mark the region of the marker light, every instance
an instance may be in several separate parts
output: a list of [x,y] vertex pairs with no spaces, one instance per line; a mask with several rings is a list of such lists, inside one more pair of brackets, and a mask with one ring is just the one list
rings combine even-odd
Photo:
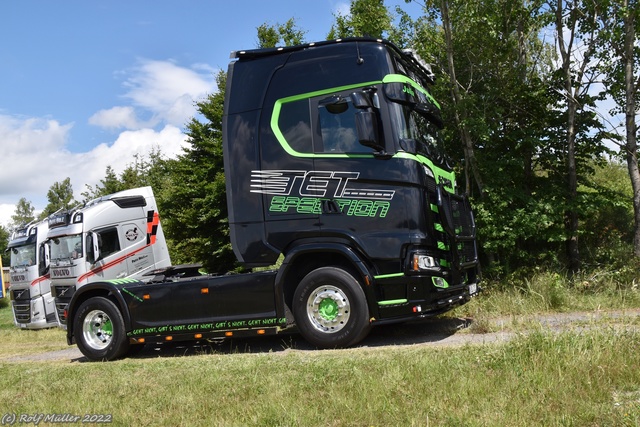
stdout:
[[171,336],[166,336],[165,339],[167,341],[172,341],[173,339],[173,337]]
[[202,334],[200,333],[198,333],[194,335],[195,340],[196,339],[200,339],[202,338]]
[[150,298],[150,294],[144,294],[143,297],[144,300],[150,300],[151,296]]
[[209,293],[209,289],[207,288],[201,288],[201,294],[207,294]]
[[259,335],[263,335],[267,332],[263,329],[259,329],[258,331],[257,329],[257,334]]
[[233,336],[233,332],[229,331],[227,332],[225,332],[225,336],[228,337],[229,337]]

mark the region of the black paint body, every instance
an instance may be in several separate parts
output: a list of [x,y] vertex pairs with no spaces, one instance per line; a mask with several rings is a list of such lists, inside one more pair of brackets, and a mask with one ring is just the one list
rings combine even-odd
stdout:
[[[228,70],[223,123],[224,158],[231,239],[237,258],[248,267],[273,265],[281,255],[285,256],[277,272],[175,279],[161,283],[101,283],[85,286],[73,296],[69,317],[80,302],[94,294],[107,293],[119,303],[130,337],[160,338],[167,334],[192,339],[194,331],[208,337],[223,335],[225,331],[252,331],[258,326],[270,333],[285,329],[294,290],[302,278],[316,267],[335,266],[348,270],[363,284],[372,323],[399,322],[437,314],[469,300],[475,291],[479,279],[474,220],[466,197],[455,194],[455,179],[444,155],[433,148],[416,148],[418,144],[398,130],[397,119],[413,105],[400,99],[403,91],[413,96],[420,88],[405,81],[406,76],[424,89],[432,82],[430,74],[414,57],[403,53],[390,43],[367,39],[352,39],[285,48],[237,52]],[[437,263],[424,270],[414,266],[414,254],[429,255]],[[336,152],[328,146],[334,140],[351,141],[355,136],[356,144]],[[327,112],[347,105],[355,112],[349,117]],[[357,126],[331,125],[330,121],[356,118]],[[358,113],[364,112],[368,120],[358,121]],[[73,341],[73,327],[68,328],[69,342]],[[376,140],[370,144],[357,143],[372,138]],[[367,122],[376,132],[362,128]],[[371,105],[360,104],[358,99],[366,99]],[[435,109],[435,101],[425,102]]]

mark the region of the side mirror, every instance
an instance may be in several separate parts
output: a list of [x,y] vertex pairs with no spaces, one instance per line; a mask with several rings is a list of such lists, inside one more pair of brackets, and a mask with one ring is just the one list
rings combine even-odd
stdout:
[[100,250],[98,242],[98,237],[96,233],[91,233],[86,236],[86,259],[89,263],[93,264],[100,259]]
[[38,266],[39,276],[44,276],[48,272],[50,263],[50,259],[49,246],[47,243],[42,243],[39,248],[39,262]]
[[379,152],[384,151],[384,146],[380,141],[378,127],[377,116],[374,111],[366,111],[362,110],[355,113],[356,124],[356,128],[360,144],[373,149]]

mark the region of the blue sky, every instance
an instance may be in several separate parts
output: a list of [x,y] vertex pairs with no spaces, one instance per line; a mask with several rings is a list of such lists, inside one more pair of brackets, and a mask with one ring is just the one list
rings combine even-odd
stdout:
[[[103,177],[108,164],[118,173],[133,161],[133,154],[147,155],[153,147],[159,147],[165,155],[172,157],[179,153],[184,143],[183,125],[195,114],[193,103],[215,90],[214,76],[217,70],[227,68],[230,51],[257,47],[257,26],[264,24],[281,24],[293,17],[300,28],[306,31],[305,38],[307,42],[325,39],[336,13],[348,13],[349,2],[334,0],[302,0],[166,1],[157,0],[61,1],[0,1],[0,14],[3,18],[0,27],[0,224],[7,225],[20,197],[31,201],[38,212],[47,205],[46,193],[53,183],[70,177],[77,200],[87,184],[94,186]],[[405,4],[404,0],[386,0],[385,4],[393,10],[397,4],[416,18],[421,8],[415,3]]]

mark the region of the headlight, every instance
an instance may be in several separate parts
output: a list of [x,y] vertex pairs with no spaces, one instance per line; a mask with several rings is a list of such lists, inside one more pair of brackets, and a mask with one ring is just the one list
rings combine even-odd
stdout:
[[412,270],[417,272],[419,271],[437,269],[440,267],[438,261],[434,257],[422,254],[414,254],[412,261]]

